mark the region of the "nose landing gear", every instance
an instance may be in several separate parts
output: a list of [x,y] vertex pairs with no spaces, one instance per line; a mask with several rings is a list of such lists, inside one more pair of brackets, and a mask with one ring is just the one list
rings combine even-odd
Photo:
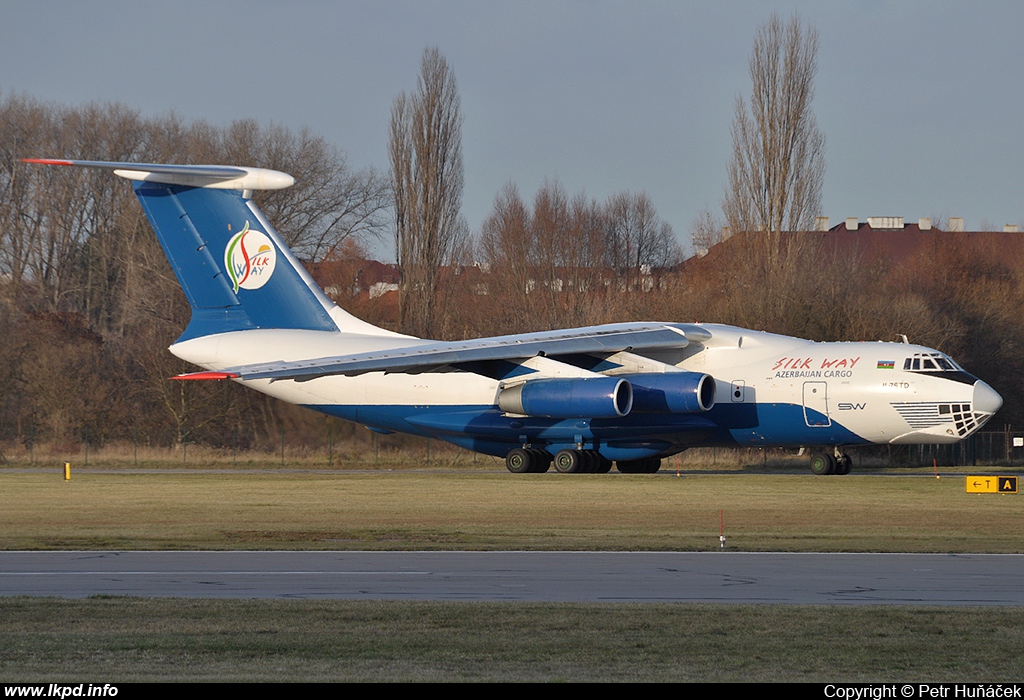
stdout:
[[813,454],[810,459],[810,468],[812,472],[817,475],[844,475],[849,474],[852,469],[852,460],[848,454],[840,452],[836,447],[834,454],[824,453]]

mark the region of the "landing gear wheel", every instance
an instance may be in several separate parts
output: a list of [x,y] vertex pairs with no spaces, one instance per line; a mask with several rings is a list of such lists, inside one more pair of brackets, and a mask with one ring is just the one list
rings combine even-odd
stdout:
[[581,462],[579,472],[588,474],[595,473],[597,464],[596,460],[596,456],[594,452],[587,450],[579,451]]
[[816,475],[830,475],[835,473],[836,465],[836,461],[833,455],[826,453],[818,453],[811,456],[810,463],[810,470]]
[[836,460],[836,466],[834,474],[841,475],[846,475],[850,473],[852,469],[852,458],[847,454],[843,452]]
[[506,456],[506,464],[507,468],[510,472],[519,474],[532,472],[536,461],[537,461],[534,451],[521,448],[513,448]]
[[544,473],[549,470],[552,460],[551,454],[544,450],[536,449],[538,450],[530,450],[534,453],[535,457],[534,467],[532,471],[534,473]]
[[561,450],[554,456],[554,466],[556,471],[560,473],[578,473],[582,471],[583,461],[581,453],[573,450]]
[[631,474],[642,474],[655,473],[660,470],[661,462],[661,458],[649,458],[647,459],[629,460],[616,462],[617,469],[620,473]]
[[609,473],[612,467],[612,461],[605,458],[598,453],[597,456],[597,466],[594,473],[604,474]]

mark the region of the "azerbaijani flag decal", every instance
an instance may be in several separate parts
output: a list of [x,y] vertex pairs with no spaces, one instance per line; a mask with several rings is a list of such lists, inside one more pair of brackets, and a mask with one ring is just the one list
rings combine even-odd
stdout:
[[895,361],[889,360],[878,360],[876,369],[890,369],[888,370],[894,369]]

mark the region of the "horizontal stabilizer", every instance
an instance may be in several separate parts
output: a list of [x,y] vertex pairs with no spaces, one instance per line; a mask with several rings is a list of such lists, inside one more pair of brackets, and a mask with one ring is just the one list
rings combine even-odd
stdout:
[[268,169],[236,166],[155,164],[102,161],[25,158],[21,162],[49,165],[71,166],[109,170],[121,177],[132,180],[175,185],[221,189],[252,190],[273,190],[291,187],[294,183],[294,178],[286,173]]

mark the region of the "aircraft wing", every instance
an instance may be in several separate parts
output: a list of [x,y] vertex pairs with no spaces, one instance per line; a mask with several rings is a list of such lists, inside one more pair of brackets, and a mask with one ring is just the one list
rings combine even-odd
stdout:
[[289,362],[280,361],[227,368],[216,377],[205,376],[193,378],[222,378],[261,379],[305,381],[329,375],[354,376],[370,372],[401,373],[421,373],[457,364],[499,360],[519,360],[537,356],[554,357],[565,355],[594,354],[609,354],[618,352],[680,349],[692,342],[700,342],[710,338],[712,334],[701,326],[691,324],[625,323],[449,342],[433,341],[386,350]]

